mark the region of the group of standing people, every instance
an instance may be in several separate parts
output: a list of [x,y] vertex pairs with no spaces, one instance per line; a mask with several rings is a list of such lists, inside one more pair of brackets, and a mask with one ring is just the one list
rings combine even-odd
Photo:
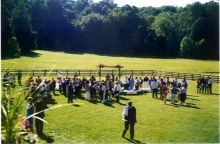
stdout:
[[[24,94],[27,101],[26,110],[26,118],[28,123],[26,125],[26,129],[30,129],[31,132],[34,132],[34,129],[33,124],[35,124],[36,132],[38,136],[43,136],[43,120],[45,116],[44,110],[47,109],[47,104],[52,98],[52,97],[51,93],[55,93],[55,85],[56,81],[52,78],[51,80],[46,80],[48,79],[43,80],[39,75],[35,80],[31,75],[25,82],[24,88],[25,92]],[[34,118],[33,116],[34,113]]]
[[185,102],[186,98],[187,89],[188,87],[188,83],[185,77],[184,78],[180,83],[176,77],[173,81],[170,81],[169,77],[163,77],[163,78],[159,76],[159,78],[157,79],[154,77],[149,80],[149,84],[152,91],[152,98],[158,98],[158,91],[160,94],[160,99],[162,99],[165,105],[166,103],[168,93],[170,93],[170,96],[171,104],[175,104],[175,99],[177,95],[179,100],[181,105]]
[[212,94],[212,81],[211,77],[207,76],[209,77],[201,77],[197,79],[197,93],[205,93]]
[[95,95],[95,99],[99,98],[102,103],[106,103],[112,97],[116,98],[116,102],[119,102],[120,95],[119,95],[121,91],[121,85],[119,80],[117,76],[116,79],[115,79],[108,74],[107,74],[105,78],[105,80],[103,80],[100,82],[96,81],[95,77],[91,77],[91,79],[90,80],[86,80],[85,89],[86,94],[85,95],[85,99],[88,100],[93,99]]
[[117,76],[115,80],[112,79],[110,75],[106,75],[106,76],[105,80],[100,81],[96,81],[96,78],[93,76],[91,76],[89,80],[84,77],[81,79],[77,77],[77,75],[76,74],[72,80],[70,79],[72,78],[68,77],[68,76],[61,81],[61,89],[63,90],[63,94],[67,96],[68,98],[68,102],[72,102],[73,97],[76,96],[81,96],[81,93],[84,88],[85,92],[85,100],[99,100],[103,103],[106,103],[109,99],[110,97],[114,97],[116,98],[116,102],[119,102],[119,94],[121,90],[121,87]]
[[[119,102],[120,97],[120,93],[122,90],[122,86],[124,86],[124,89],[137,90],[141,87],[147,83],[150,87],[152,91],[152,98],[159,98],[163,100],[165,105],[166,103],[167,96],[169,92],[170,94],[171,103],[175,105],[175,99],[178,95],[178,99],[182,105],[185,102],[188,85],[186,78],[184,78],[181,82],[176,78],[172,81],[170,81],[169,77],[161,77],[159,76],[157,80],[154,76],[149,79],[146,75],[142,81],[141,76],[138,80],[137,76],[134,80],[132,76],[128,77],[125,77],[124,82],[122,82],[116,77],[114,81],[111,76],[107,74],[104,80],[100,81],[96,81],[96,78],[92,75],[89,80],[84,77],[81,79],[76,75],[72,78],[68,76],[64,77],[59,73],[57,75],[57,79],[52,78],[51,80],[44,80],[43,82],[39,75],[35,80],[36,86],[42,85],[41,90],[42,95],[46,96],[48,100],[53,96],[49,93],[53,92],[55,95],[55,90],[56,84],[58,84],[60,93],[67,97],[67,103],[73,103],[73,98],[81,96],[83,89],[85,90],[85,100],[99,100],[103,103],[105,103],[112,97],[116,98],[116,102]],[[31,82],[34,82],[33,78],[34,77],[30,77],[26,84],[28,87]],[[160,94],[160,97],[157,95]]]
[[134,78],[131,74],[129,77],[125,77],[122,83],[122,84],[124,88],[124,90],[139,90],[139,88],[141,88],[143,84],[143,80],[142,77],[138,77],[140,78],[136,77]]
[[[115,79],[108,74],[106,75],[105,80],[100,81],[96,81],[96,78],[92,75],[89,80],[84,77],[81,79],[76,75],[72,78],[68,76],[64,77],[58,72],[56,80],[53,78],[50,80],[43,80],[39,75],[35,80],[31,76],[25,83],[25,89],[32,91],[26,95],[27,103],[26,111],[26,115],[28,123],[27,128],[33,131],[34,118],[29,116],[35,113],[38,118],[35,118],[35,126],[37,134],[40,135],[43,133],[43,121],[39,119],[44,119],[44,111],[47,107],[47,101],[50,97],[52,92],[55,96],[55,88],[58,83],[60,93],[61,93],[68,98],[67,103],[73,103],[74,96],[76,97],[81,96],[82,90],[85,89],[85,100],[95,100],[99,99],[102,103],[106,103],[110,97],[114,97],[116,100],[118,103],[120,98],[120,93],[122,90],[122,84],[125,90],[137,90],[147,83],[150,87],[152,91],[152,98],[158,98],[158,93],[160,93],[160,97],[166,105],[166,99],[169,92],[170,95],[171,104],[175,104],[175,100],[177,95],[181,105],[185,102],[187,93],[188,83],[185,77],[181,82],[176,78],[172,81],[170,81],[169,77],[158,77],[157,80],[155,76],[150,78],[146,76],[142,79],[137,77],[134,80],[133,76],[126,77],[122,83],[117,76]],[[122,114],[124,122],[124,129],[122,133],[122,137],[125,137],[127,131],[130,127],[130,139],[134,139],[134,128],[136,121],[136,108],[133,106],[131,101],[129,101],[127,106],[124,107]],[[203,77],[197,80],[197,92],[203,92],[212,93],[212,81],[210,77],[205,78]],[[20,86],[21,84],[22,74],[18,72],[18,82]],[[32,95],[34,91],[38,92],[37,96],[35,97]],[[8,73],[3,77],[5,78],[10,75]]]
[[[26,115],[28,123],[27,122],[26,129],[30,129],[30,131],[34,132],[33,124],[35,119],[35,124],[36,132],[39,136],[43,134],[43,122],[42,120],[45,116],[44,111],[47,107],[47,105],[44,100],[42,95],[40,94],[38,94],[37,97],[37,99],[32,98],[34,97],[29,97],[27,98]],[[32,115],[35,113],[36,113],[38,114],[35,114],[35,118],[34,119]]]

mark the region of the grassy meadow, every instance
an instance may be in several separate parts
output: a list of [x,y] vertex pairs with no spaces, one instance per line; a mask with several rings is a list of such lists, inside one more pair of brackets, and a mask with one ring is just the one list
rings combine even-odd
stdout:
[[[73,104],[67,104],[67,98],[57,91],[55,96],[52,97],[54,101],[47,106],[52,107],[61,104],[64,106],[62,107],[48,111],[47,110],[45,120],[50,124],[44,124],[44,132],[47,137],[40,139],[40,143],[66,143],[70,144],[75,143],[137,143],[135,142],[144,143],[219,143],[219,84],[213,84],[213,95],[203,94],[198,94],[196,91],[196,85],[194,81],[189,81],[189,87],[186,102],[184,106],[180,106],[179,104],[171,105],[168,97],[167,105],[164,105],[162,100],[157,99],[153,99],[151,93],[135,96],[122,96],[120,100],[120,104],[114,102],[108,105],[104,105],[98,101],[86,101],[83,97],[74,99]],[[131,141],[129,138],[129,130],[126,135],[126,138],[122,138],[121,135],[124,126],[121,115],[124,104],[125,106],[130,99],[132,101],[137,110],[137,123],[135,126],[135,141]],[[16,86],[20,88],[23,89],[23,86]]]
[[[114,103],[108,105],[104,105],[98,101],[87,101],[82,98],[75,98],[73,104],[67,105],[67,98],[60,94],[56,90],[57,95],[53,96],[54,102],[47,106],[52,107],[62,103],[63,107],[47,111],[45,119],[50,124],[44,124],[44,132],[47,137],[40,139],[40,143],[63,143],[67,144],[76,143],[219,143],[219,94],[219,84],[213,83],[213,95],[203,94],[196,93],[196,81],[189,81],[188,95],[184,106],[176,105],[171,105],[169,100],[165,106],[162,101],[158,99],[153,99],[150,93],[137,96],[122,96],[120,100],[120,104]],[[96,65],[102,63],[108,65],[122,64],[126,69],[141,69],[158,70],[182,72],[201,73],[207,73],[218,74],[218,70],[219,61],[208,61],[181,59],[132,58],[119,57],[101,56],[90,54],[69,54],[58,52],[40,51],[35,51],[39,56],[31,57],[24,57],[5,60],[2,60],[2,68],[7,69],[51,69],[55,68],[68,69],[96,69]],[[135,136],[136,142],[129,139],[129,130],[124,139],[121,136],[124,125],[121,116],[122,110],[129,100],[132,101],[137,110],[137,123],[135,126]],[[21,86],[17,86],[16,90],[24,88]],[[28,79],[26,75],[23,80]]]
[[1,65],[3,69],[89,69],[93,70],[98,68],[95,67],[100,64],[115,65],[119,64],[125,67],[123,69],[144,70],[156,70],[169,71],[180,72],[199,73],[203,73],[218,74],[219,70],[219,61],[205,60],[177,59],[170,59],[148,58],[141,58],[121,57],[103,56],[92,54],[69,54],[62,52],[52,52],[48,51],[36,50],[33,55],[18,58],[2,60],[2,65]]

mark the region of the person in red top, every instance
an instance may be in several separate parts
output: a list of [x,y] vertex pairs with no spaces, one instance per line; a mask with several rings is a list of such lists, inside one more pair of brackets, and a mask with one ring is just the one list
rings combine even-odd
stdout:
[[162,95],[164,103],[165,105],[166,103],[166,99],[167,95],[169,92],[169,90],[166,84],[164,83],[166,82],[163,82],[162,91]]

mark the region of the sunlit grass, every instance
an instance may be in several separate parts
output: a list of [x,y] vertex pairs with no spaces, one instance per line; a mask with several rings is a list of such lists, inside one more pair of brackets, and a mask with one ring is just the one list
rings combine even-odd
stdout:
[[[121,100],[120,99],[121,104],[114,103],[109,106],[104,105],[100,102],[94,103],[86,101],[83,99],[74,99],[73,105],[62,107],[58,109],[47,111],[45,119],[50,124],[44,124],[44,131],[48,138],[48,139],[39,141],[42,143],[52,142],[57,143],[130,143],[128,140],[121,138],[121,133],[124,127],[121,117],[122,107],[130,100],[132,100],[137,110],[137,119],[138,123],[135,126],[135,138],[143,143],[219,143],[219,84],[213,84],[213,95],[203,94],[196,94],[196,81],[189,81],[189,85],[188,94],[186,102],[186,106],[173,106],[168,103],[165,106],[161,100],[152,99],[151,94],[146,94],[139,96],[123,96]],[[207,61],[183,59],[130,58],[122,57],[118,57],[102,56],[90,54],[67,54],[62,52],[34,51],[40,55],[37,57],[24,57],[6,60],[2,60],[2,68],[7,69],[73,69],[90,69],[94,70],[98,64],[114,65],[119,64],[123,65],[127,69],[131,69],[138,70],[142,69],[171,71],[197,73],[207,73],[218,74],[219,70],[218,69],[219,61]],[[54,104],[49,104],[49,107],[67,103],[67,99],[62,95],[56,95],[58,96],[53,96]],[[23,81],[27,79],[27,76],[23,77]],[[129,137],[129,131],[126,136]],[[15,89],[19,89],[18,85]]]
[[[139,96],[123,96],[121,100],[120,99],[121,104],[114,103],[108,106],[98,102],[94,103],[80,99],[74,99],[73,105],[63,107],[46,112],[45,120],[50,124],[44,124],[44,132],[49,138],[45,140],[41,140],[41,143],[51,142],[58,143],[130,143],[128,140],[121,138],[121,133],[124,127],[123,122],[121,119],[121,113],[124,105],[131,99],[137,110],[137,123],[135,126],[135,138],[143,143],[218,143],[219,141],[219,84],[213,84],[213,95],[203,94],[198,94],[196,91],[196,83],[193,81],[189,81],[189,85],[188,94],[186,102],[186,106],[180,106],[178,105],[174,106],[170,105],[169,100],[167,105],[164,105],[162,101],[157,99],[153,99],[150,93]],[[67,98],[62,95],[61,96],[57,90],[57,96],[53,96],[54,104],[49,104],[49,107],[67,103]],[[129,138],[129,131],[125,137]]]
[[219,71],[218,67],[219,65],[219,61],[200,60],[182,59],[169,59],[147,58],[120,57],[105,56],[90,54],[69,54],[62,52],[53,52],[47,51],[38,50],[34,51],[40,56],[34,57],[24,57],[6,60],[2,60],[2,68],[5,69],[51,69],[55,66],[55,69],[90,69],[92,70],[97,69],[97,65],[101,64],[110,65],[115,65],[119,64],[125,67],[123,69],[144,70],[154,70],[171,71],[178,72],[201,73],[211,73],[217,74]]

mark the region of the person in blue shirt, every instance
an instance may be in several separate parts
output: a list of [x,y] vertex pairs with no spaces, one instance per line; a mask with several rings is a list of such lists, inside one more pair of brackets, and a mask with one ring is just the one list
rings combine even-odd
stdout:
[[[26,118],[27,117],[33,114],[34,112],[33,98],[32,97],[28,97],[27,100],[26,114]],[[32,132],[33,130],[33,117],[27,119],[28,123],[28,127],[26,128],[29,128]]]

